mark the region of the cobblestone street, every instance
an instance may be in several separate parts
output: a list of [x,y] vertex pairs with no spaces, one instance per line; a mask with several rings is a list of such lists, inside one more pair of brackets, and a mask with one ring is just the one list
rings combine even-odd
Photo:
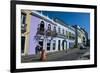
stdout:
[[[81,50],[77,48],[74,48],[67,51],[68,52],[64,51],[60,51],[49,53],[47,55],[47,61],[62,61],[75,60],[81,60],[83,54],[84,54],[88,52],[89,54],[89,49],[88,48],[86,49],[81,49]],[[40,54],[37,54],[37,55],[23,56],[21,57],[21,61],[22,63],[33,62],[43,62],[41,61],[40,60]],[[80,57],[81,57],[81,58],[80,59]],[[83,60],[84,60],[84,59],[83,58]]]

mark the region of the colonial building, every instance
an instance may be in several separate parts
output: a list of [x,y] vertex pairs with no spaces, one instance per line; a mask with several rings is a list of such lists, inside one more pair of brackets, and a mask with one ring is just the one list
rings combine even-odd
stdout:
[[76,37],[75,46],[79,47],[81,45],[87,46],[88,38],[88,33],[82,28],[77,25],[73,26],[75,28],[75,32],[76,36],[75,39]]
[[68,51],[67,50],[75,47],[76,44],[76,46],[81,43],[87,44],[86,43],[87,38],[85,33],[84,30],[81,29],[77,26],[75,26],[73,27],[65,23],[59,19],[55,18],[56,19],[51,19],[47,16],[46,16],[41,13],[36,11],[22,10],[21,11],[21,53],[24,55],[28,55],[35,54],[39,53],[42,49],[46,49],[44,50],[48,53],[49,52],[61,51],[64,50]]

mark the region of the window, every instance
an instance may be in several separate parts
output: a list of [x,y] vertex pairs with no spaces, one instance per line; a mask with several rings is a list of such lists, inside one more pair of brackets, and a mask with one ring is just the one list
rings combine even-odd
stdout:
[[72,38],[74,41],[75,37],[75,34],[72,34]]
[[69,39],[71,39],[71,32],[69,32]]
[[52,25],[48,24],[48,30],[51,30],[51,26]]
[[53,50],[55,50],[56,46],[56,42],[57,41],[53,40]]
[[49,52],[50,48],[50,44],[51,44],[50,40],[48,40],[47,45],[47,49]]
[[24,24],[26,23],[26,14],[25,13],[21,13],[21,23]]
[[58,31],[58,33],[60,33],[60,29],[61,30],[59,26]]
[[26,31],[26,14],[25,13],[21,13],[21,33],[27,32]]
[[70,32],[69,33],[69,39],[74,40],[75,38],[75,34],[74,34]]
[[66,37],[68,40],[68,31],[66,31]]
[[63,35],[64,33],[64,28],[62,31]]
[[54,25],[54,30],[56,33],[56,27]]
[[67,30],[66,32],[66,37],[67,35]]
[[44,21],[41,21],[40,26],[40,31],[44,31]]

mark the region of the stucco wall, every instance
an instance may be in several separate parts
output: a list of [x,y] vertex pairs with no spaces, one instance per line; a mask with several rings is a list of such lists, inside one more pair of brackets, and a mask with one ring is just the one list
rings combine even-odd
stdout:
[[30,30],[30,34],[29,47],[29,54],[35,54],[35,48],[38,42],[37,41],[36,39],[35,41],[35,37],[37,32],[38,24],[40,23],[40,19],[34,16],[31,16],[31,21]]

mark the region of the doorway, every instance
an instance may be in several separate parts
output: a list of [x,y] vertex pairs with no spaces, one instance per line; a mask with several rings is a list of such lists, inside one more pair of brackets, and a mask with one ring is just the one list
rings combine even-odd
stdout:
[[39,40],[39,41],[35,49],[36,54],[38,54],[43,48],[43,40]]
[[58,40],[58,49],[60,52],[60,40]]
[[62,42],[62,48],[63,50],[67,50],[67,42],[68,41],[64,40]]
[[21,53],[24,53],[25,41],[25,37],[23,35],[21,38]]

